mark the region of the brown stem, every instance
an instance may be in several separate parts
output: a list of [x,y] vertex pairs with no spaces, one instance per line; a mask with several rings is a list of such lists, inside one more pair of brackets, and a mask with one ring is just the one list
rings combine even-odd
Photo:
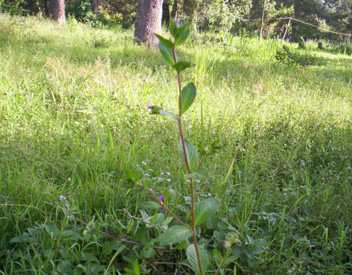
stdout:
[[[182,121],[181,100],[180,101],[182,89],[181,84],[181,77],[180,72],[177,72],[177,81],[179,93],[179,97],[178,104],[179,114],[177,119],[177,123],[179,132],[179,138],[181,143],[183,156],[184,158],[185,168],[190,186],[191,204],[191,221],[192,237],[197,259],[198,270],[200,275],[204,275],[201,260],[198,242],[196,232],[196,225],[195,220],[196,222],[195,206],[196,196],[195,192],[194,183],[191,174],[191,169],[189,161],[188,153],[184,136]],[[172,52],[173,53],[173,57],[175,64],[177,61],[175,47]]]

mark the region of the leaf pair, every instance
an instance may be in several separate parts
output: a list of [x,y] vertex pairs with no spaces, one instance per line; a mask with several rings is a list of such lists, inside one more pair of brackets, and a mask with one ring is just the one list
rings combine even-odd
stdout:
[[[190,108],[194,101],[196,96],[196,88],[195,86],[192,82],[188,84],[183,88],[179,97],[180,112],[181,116],[183,114]],[[152,105],[147,107],[150,114],[155,114],[176,118],[176,115],[170,112],[163,110],[160,106]]]
[[[176,244],[189,239],[192,236],[192,232],[189,226],[183,225],[173,225],[167,229],[164,233],[159,236],[158,241],[162,246]],[[196,214],[196,225],[200,225],[206,222],[210,219],[215,219],[219,206],[219,204],[217,200],[213,198],[209,198],[199,202],[197,205]]]
[[171,66],[178,72],[180,72],[190,67],[191,63],[190,62],[182,61],[177,62],[176,57],[175,50],[175,46],[179,45],[184,43],[189,36],[190,30],[189,24],[185,24],[178,27],[175,22],[172,22],[170,26],[170,31],[173,37],[173,41],[164,37],[159,34],[155,34],[159,40],[159,48],[162,56],[167,64]]
[[176,45],[180,45],[184,43],[187,39],[190,33],[190,24],[188,23],[183,24],[178,26],[175,21],[171,21],[170,24],[170,32],[174,39]]

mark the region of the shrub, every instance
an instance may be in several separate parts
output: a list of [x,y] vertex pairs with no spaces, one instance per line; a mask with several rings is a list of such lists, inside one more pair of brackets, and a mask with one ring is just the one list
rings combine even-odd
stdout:
[[322,65],[324,64],[324,60],[311,54],[297,50],[289,48],[288,46],[284,45],[283,47],[278,49],[276,53],[275,58],[278,62],[283,64],[290,65],[308,66],[315,65]]

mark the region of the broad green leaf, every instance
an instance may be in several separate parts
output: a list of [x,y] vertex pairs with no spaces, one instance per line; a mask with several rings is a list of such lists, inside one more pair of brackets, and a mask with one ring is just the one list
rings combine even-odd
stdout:
[[188,23],[186,23],[180,26],[176,26],[174,38],[175,38],[175,44],[178,45],[183,44],[186,40],[188,37],[190,33],[190,24]]
[[175,47],[174,43],[170,40],[158,34],[155,34],[159,40],[159,44],[161,44],[167,48],[169,48],[171,50]]
[[174,63],[173,50],[174,46],[173,42],[157,34],[155,34],[158,38],[160,43],[159,44],[159,49],[166,63],[172,66],[175,62]]
[[201,201],[197,203],[196,210],[196,225],[200,225],[216,217],[218,209],[219,209],[219,203],[216,199],[212,198],[208,198]]
[[171,226],[166,232],[159,236],[158,240],[160,244],[162,246],[174,244],[188,239],[191,237],[192,233],[189,227],[182,225],[173,225],[175,226]]
[[[198,265],[197,256],[194,244],[190,244],[192,245],[189,245],[186,251],[186,253],[187,259],[193,271],[197,274],[199,274],[199,269]],[[206,272],[210,261],[208,253],[204,246],[199,246],[199,251],[201,262],[201,264],[203,272]]]
[[171,50],[167,48],[162,45],[159,45],[159,48],[161,53],[163,57],[165,62],[171,66],[174,64],[174,60],[173,55]]
[[[185,144],[186,154],[188,162],[192,169],[193,170],[195,170],[197,168],[199,160],[198,150],[197,149],[194,145],[190,143],[185,140]],[[179,149],[182,159],[184,158],[182,141],[180,141],[179,145]]]
[[155,251],[151,245],[150,245],[148,246],[147,246],[143,248],[141,253],[143,258],[149,259],[150,258],[154,257],[155,255]]
[[184,61],[180,61],[176,63],[173,66],[174,69],[178,72],[180,72],[190,67],[191,67],[192,64],[190,62]]
[[158,213],[154,215],[153,215],[150,220],[151,224],[156,225],[162,225],[162,224],[165,220],[165,215],[162,213]]
[[182,89],[179,100],[180,100],[180,110],[181,114],[183,114],[190,108],[193,103],[196,96],[196,89],[195,85],[191,82],[190,82]]

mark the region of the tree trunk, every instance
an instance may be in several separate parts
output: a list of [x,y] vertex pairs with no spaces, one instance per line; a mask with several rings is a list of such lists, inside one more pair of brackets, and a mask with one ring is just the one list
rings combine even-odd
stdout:
[[162,14],[162,8],[163,0],[140,0],[139,5],[135,27],[135,41],[138,43],[143,43],[150,47],[158,47],[159,42],[157,37],[153,34],[161,32]]
[[168,0],[164,0],[163,2],[162,11],[162,22],[168,27],[169,27],[170,21],[170,15],[169,2]]
[[96,16],[99,12],[99,0],[91,0],[91,7],[92,11]]
[[260,35],[260,39],[263,39],[263,34],[265,22],[265,18],[266,6],[266,0],[263,0],[262,12],[261,23]]
[[64,24],[65,22],[65,0],[50,0],[49,3],[48,10],[50,18],[51,18],[56,21],[60,24]]

